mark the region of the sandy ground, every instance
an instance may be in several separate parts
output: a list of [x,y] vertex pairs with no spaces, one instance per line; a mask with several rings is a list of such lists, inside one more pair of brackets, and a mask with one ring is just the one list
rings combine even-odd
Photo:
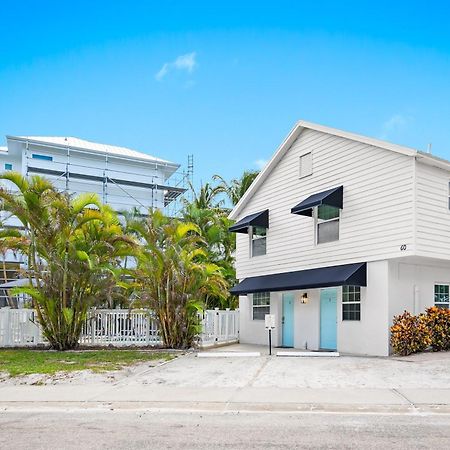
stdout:
[[124,380],[140,375],[153,368],[155,368],[166,363],[165,359],[144,362],[125,367],[122,370],[97,373],[90,370],[77,371],[71,372],[59,372],[53,375],[37,374],[28,375],[24,376],[12,377],[5,373],[0,373],[0,386],[27,385],[62,385],[67,384],[76,385],[115,384]]

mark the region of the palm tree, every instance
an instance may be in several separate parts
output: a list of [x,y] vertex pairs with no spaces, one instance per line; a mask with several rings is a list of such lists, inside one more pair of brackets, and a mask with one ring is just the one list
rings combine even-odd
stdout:
[[[208,260],[222,269],[223,275],[229,287],[235,283],[234,255],[235,245],[235,235],[227,230],[233,224],[227,217],[228,212],[224,209],[201,209],[193,204],[187,204],[183,211],[183,220],[196,225],[203,239],[203,247],[208,256]],[[210,296],[205,306],[209,308],[219,307],[223,308],[236,306],[234,297],[228,296],[224,298],[223,296],[215,297]]]
[[223,204],[223,200],[217,200],[217,196],[223,192],[219,186],[214,186],[209,183],[205,183],[207,184],[202,185],[197,193],[191,184],[191,188],[194,193],[194,198],[192,204],[199,209],[213,209],[220,208]]
[[124,235],[116,214],[109,207],[102,205],[95,194],[83,194],[73,198],[67,193],[58,192],[49,181],[37,175],[28,180],[19,173],[7,172],[0,179],[8,180],[17,188],[17,192],[12,192],[3,187],[0,188],[0,199],[3,209],[19,219],[22,225],[21,238],[28,244],[19,248],[28,258],[27,273],[29,280],[29,287],[16,288],[16,292],[27,293],[32,297],[38,320],[45,336],[53,349],[64,350],[76,347],[89,307],[107,301],[107,293],[112,291],[116,284],[121,259],[135,250],[134,240]]
[[199,313],[210,296],[226,296],[226,283],[219,267],[208,260],[199,228],[194,224],[165,217],[160,211],[150,212],[147,218],[128,223],[128,228],[137,234],[142,245],[137,255],[137,268],[129,271],[134,277],[133,289],[140,305],[146,305],[154,312],[160,326],[162,339],[166,346],[174,348],[186,348],[192,345],[200,331]]
[[239,201],[248,189],[258,175],[260,171],[245,171],[240,178],[232,179],[230,183],[227,183],[224,178],[219,175],[214,175],[213,178],[214,180],[218,180],[220,183],[218,187],[218,193],[222,192],[226,194],[230,201],[234,207]]

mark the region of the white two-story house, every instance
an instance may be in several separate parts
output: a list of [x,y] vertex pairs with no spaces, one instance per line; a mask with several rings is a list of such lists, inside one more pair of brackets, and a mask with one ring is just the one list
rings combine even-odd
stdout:
[[377,355],[390,354],[389,331],[394,316],[406,310],[417,315],[431,305],[449,308],[450,265],[450,162],[416,150],[316,124],[299,121],[229,216],[237,222],[230,230],[237,233],[236,267],[239,283],[231,290],[240,298],[240,342],[245,343],[264,344],[268,341],[264,320],[265,314],[274,314],[276,319],[274,345],[312,350],[336,350],[342,353]]

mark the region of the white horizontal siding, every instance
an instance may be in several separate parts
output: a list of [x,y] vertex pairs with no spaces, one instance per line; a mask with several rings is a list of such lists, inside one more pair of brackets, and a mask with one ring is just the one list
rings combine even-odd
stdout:
[[[360,261],[370,261],[413,254],[413,159],[398,153],[316,131],[305,129],[241,211],[240,217],[268,208],[270,226],[267,236],[267,255],[249,259],[249,237],[245,234],[237,234],[237,274],[240,279],[251,276]],[[314,246],[314,219],[291,214],[290,209],[310,195],[336,186],[344,185],[344,205],[341,216],[339,241]],[[313,175],[299,179],[299,156],[308,151],[313,151]],[[407,252],[399,250],[402,243],[407,245]]]
[[421,256],[426,256],[448,260],[450,260],[450,225],[449,192],[450,172],[442,169],[424,164],[418,161],[416,164],[417,192],[416,224],[417,228],[417,254]]

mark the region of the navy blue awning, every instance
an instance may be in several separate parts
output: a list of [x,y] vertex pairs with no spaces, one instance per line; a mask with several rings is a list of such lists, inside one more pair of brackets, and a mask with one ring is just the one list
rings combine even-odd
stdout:
[[343,185],[335,188],[311,195],[306,199],[292,208],[291,211],[292,214],[296,214],[308,216],[312,217],[312,208],[324,204],[324,205],[333,206],[342,209],[343,207]]
[[242,233],[248,233],[248,226],[258,226],[264,228],[269,228],[269,209],[256,213],[250,215],[245,217],[239,221],[229,228],[229,231],[233,232]]
[[259,292],[271,292],[318,288],[341,286],[346,285],[363,286],[367,286],[366,273],[366,263],[356,263],[344,265],[327,267],[283,273],[272,274],[263,276],[251,277],[245,279],[230,290],[231,294],[242,295]]

